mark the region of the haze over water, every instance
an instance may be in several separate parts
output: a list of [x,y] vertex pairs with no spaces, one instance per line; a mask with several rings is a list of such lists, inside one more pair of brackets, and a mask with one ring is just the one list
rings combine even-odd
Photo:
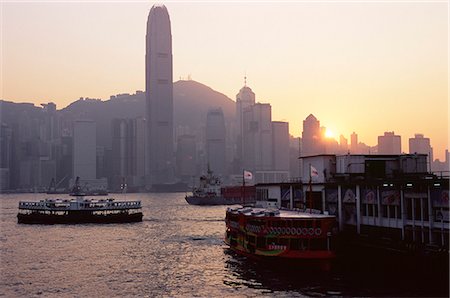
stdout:
[[370,266],[362,272],[352,272],[341,268],[329,274],[324,274],[256,263],[229,251],[223,242],[225,206],[200,207],[188,205],[184,199],[184,194],[141,194],[111,195],[117,199],[142,199],[144,222],[131,224],[81,225],[18,225],[16,215],[19,200],[39,200],[50,196],[45,194],[17,194],[0,196],[0,277],[0,294],[7,297],[54,296],[104,297],[119,296],[200,296],[204,297],[231,296],[315,296],[332,295],[359,296],[431,296],[442,295],[442,289],[404,278],[400,280],[388,273],[393,268],[387,268],[383,274],[369,272]]

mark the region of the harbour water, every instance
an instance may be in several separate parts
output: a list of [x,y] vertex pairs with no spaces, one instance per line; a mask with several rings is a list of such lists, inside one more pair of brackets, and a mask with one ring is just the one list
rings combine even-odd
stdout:
[[221,296],[286,296],[290,297],[331,296],[438,296],[445,294],[445,287],[437,289],[433,284],[421,285],[402,276],[391,276],[387,267],[385,272],[372,272],[370,268],[365,272],[338,269],[328,273],[322,273],[257,263],[230,252],[223,243],[225,206],[193,206],[186,204],[183,193],[173,194],[110,194],[111,198],[142,201],[144,217],[143,222],[130,224],[38,225],[18,225],[16,215],[19,200],[38,200],[51,196],[44,194],[20,194],[0,195],[0,294],[7,297],[54,296],[100,297],[131,296],[184,296],[216,297]]

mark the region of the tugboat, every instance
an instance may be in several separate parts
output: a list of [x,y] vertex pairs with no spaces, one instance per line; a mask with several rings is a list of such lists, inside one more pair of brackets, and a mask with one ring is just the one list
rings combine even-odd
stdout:
[[80,191],[78,176],[75,186],[71,195],[75,197],[74,199],[47,199],[36,202],[29,202],[19,201],[18,223],[29,224],[67,224],[90,223],[120,223],[141,222],[143,215],[140,201],[116,201],[112,198],[96,200],[85,198],[85,194]]
[[234,251],[245,256],[259,260],[286,261],[290,264],[297,263],[307,264],[328,272],[331,267],[331,262],[335,257],[335,253],[332,248],[333,230],[336,223],[335,216],[320,214],[309,212],[290,210],[281,210],[272,207],[268,208],[228,207],[226,213],[226,226],[225,243]]
[[207,175],[202,175],[200,178],[200,183],[199,187],[193,189],[192,195],[187,195],[185,198],[188,203],[192,205],[226,205],[247,204],[255,203],[255,195],[256,191],[255,186],[239,186],[221,187],[221,181],[219,177],[213,174],[209,167],[208,168]]

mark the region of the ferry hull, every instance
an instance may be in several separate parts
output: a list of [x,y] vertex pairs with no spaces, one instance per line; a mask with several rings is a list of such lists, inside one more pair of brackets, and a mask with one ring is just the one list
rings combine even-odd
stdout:
[[70,213],[66,215],[47,214],[37,213],[23,214],[19,213],[17,216],[18,220],[18,223],[23,224],[73,224],[96,223],[124,223],[141,222],[143,217],[143,213],[141,212],[130,214],[119,214],[121,213],[113,214],[102,215],[94,214]]
[[[320,271],[327,272],[331,271],[332,265],[335,259],[335,254],[332,252],[314,252],[308,251],[304,253],[290,252],[290,253],[275,255],[263,255],[255,253],[251,253],[233,246],[229,246],[230,250],[238,254],[246,257],[252,260],[259,262],[263,262],[269,264],[273,264],[287,266],[291,268],[304,269],[315,269]],[[226,241],[224,242],[229,245]]]

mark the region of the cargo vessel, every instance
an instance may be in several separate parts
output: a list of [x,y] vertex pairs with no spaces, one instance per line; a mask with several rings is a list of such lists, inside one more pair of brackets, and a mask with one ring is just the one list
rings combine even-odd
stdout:
[[188,203],[194,205],[230,205],[241,204],[246,205],[255,203],[256,191],[255,186],[226,186],[222,187],[222,183],[220,177],[214,175],[212,171],[208,168],[207,175],[200,176],[200,181],[199,186],[193,189],[191,194],[186,196],[185,198]]

